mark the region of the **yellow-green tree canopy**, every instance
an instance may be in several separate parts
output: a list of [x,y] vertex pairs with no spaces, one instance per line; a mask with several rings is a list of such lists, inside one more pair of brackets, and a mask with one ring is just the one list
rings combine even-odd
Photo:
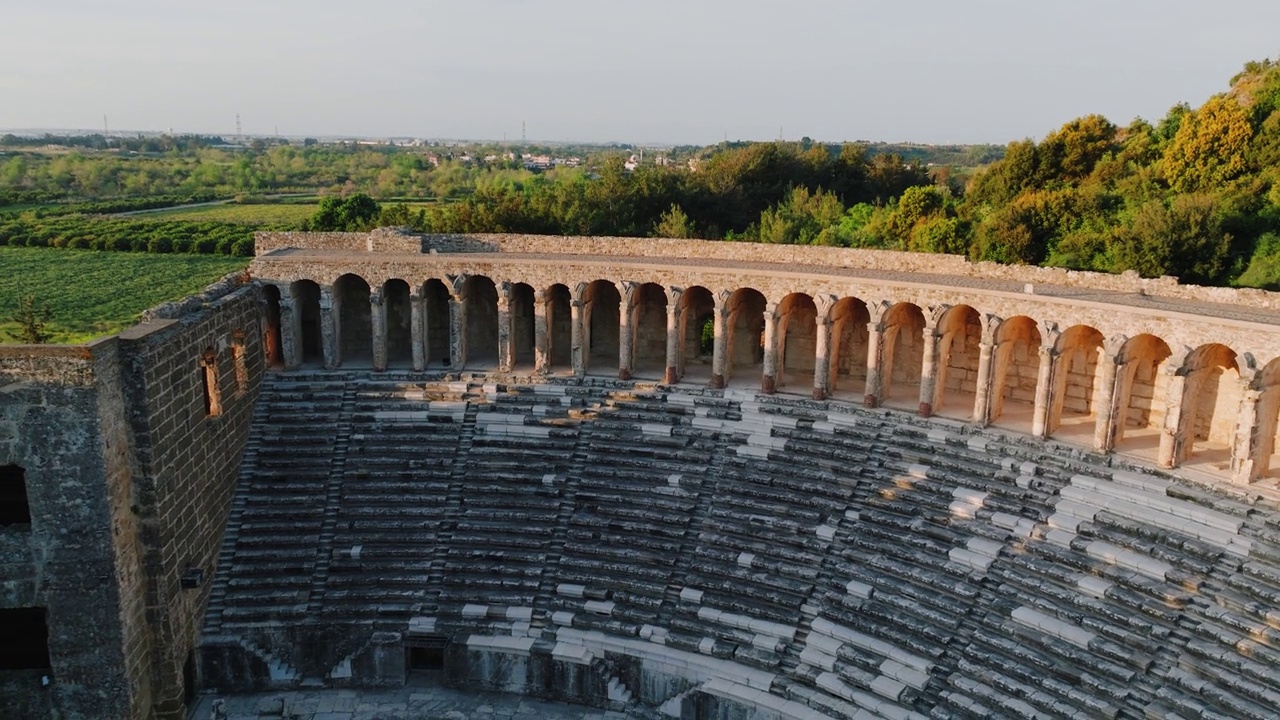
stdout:
[[1164,156],[1164,174],[1171,187],[1179,192],[1192,192],[1221,184],[1242,174],[1247,168],[1247,152],[1254,132],[1247,112],[1235,99],[1227,96],[1217,96],[1184,118]]

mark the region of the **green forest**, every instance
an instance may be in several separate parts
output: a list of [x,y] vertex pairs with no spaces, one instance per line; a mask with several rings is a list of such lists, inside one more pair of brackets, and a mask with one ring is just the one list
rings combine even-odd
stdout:
[[[1248,63],[1223,91],[1197,107],[1175,104],[1162,118],[1117,124],[1096,114],[1070,120],[1038,141],[1025,138],[1002,148],[800,142],[736,143],[670,149],[628,168],[632,147],[589,148],[412,147],[258,141],[230,147],[217,138],[116,140],[94,137],[47,142],[0,136],[0,244],[164,253],[251,254],[254,229],[359,229],[395,224],[429,232],[508,232],[708,238],[719,240],[865,247],[966,254],[970,259],[1178,277],[1184,282],[1280,289],[1280,64],[1266,60]],[[519,153],[582,155],[583,162],[529,169]],[[158,209],[201,201],[224,203],[200,208]]]

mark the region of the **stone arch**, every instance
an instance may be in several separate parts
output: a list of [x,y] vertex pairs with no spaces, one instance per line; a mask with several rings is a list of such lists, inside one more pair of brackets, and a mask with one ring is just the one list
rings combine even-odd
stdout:
[[1095,398],[1099,397],[1099,385],[1101,381],[1100,358],[1104,350],[1105,338],[1098,329],[1086,325],[1076,325],[1068,328],[1059,336],[1054,348],[1056,354],[1053,371],[1053,383],[1046,432],[1051,435],[1067,422],[1073,426],[1087,424],[1091,428],[1097,414]]
[[366,364],[371,360],[373,353],[372,318],[370,301],[371,293],[370,285],[362,277],[352,274],[344,274],[335,281],[333,288],[334,313],[337,319],[336,335],[338,354],[336,360],[338,365]]
[[882,322],[884,326],[882,351],[883,365],[881,401],[887,403],[891,398],[899,397],[903,403],[909,402],[912,409],[916,408],[922,368],[925,321],[924,313],[919,306],[909,302],[899,302],[885,311]]
[[1168,375],[1162,371],[1172,352],[1167,343],[1155,335],[1144,333],[1128,339],[1121,347],[1117,360],[1119,365],[1115,405],[1117,409],[1114,421],[1114,447],[1118,448],[1127,434],[1131,435],[1151,429],[1159,430],[1163,427],[1165,418]]
[[511,335],[512,370],[519,366],[532,367],[535,359],[535,295],[533,287],[525,283],[516,283],[511,286],[509,302],[510,331]]
[[692,365],[705,366],[709,369],[714,355],[714,335],[715,299],[710,290],[701,286],[693,286],[684,290],[678,302],[679,312],[679,374],[682,378]]
[[546,291],[548,340],[549,340],[548,356],[549,370],[572,369],[572,309],[571,304],[572,296],[568,287],[563,284],[554,284]]
[[989,420],[994,423],[1009,411],[1010,417],[1006,425],[1014,424],[1029,431],[1032,425],[1039,368],[1039,349],[1043,340],[1038,324],[1029,316],[1016,316],[1003,321],[995,335],[994,363],[990,388],[991,398],[989,410]]
[[449,367],[451,362],[450,341],[450,309],[451,295],[448,287],[442,280],[434,278],[427,281],[422,287],[423,307],[423,335],[425,342],[424,360],[426,368],[442,368]]
[[1203,450],[1211,450],[1215,456],[1225,456],[1229,461],[1242,393],[1237,353],[1226,345],[1211,343],[1201,346],[1189,354],[1182,368],[1186,378],[1183,394],[1178,432],[1183,438],[1181,449],[1176,455],[1175,462],[1180,462],[1193,456],[1199,443]]
[[980,347],[983,327],[980,315],[972,306],[962,304],[947,308],[939,317],[932,338],[925,334],[924,343],[932,340],[937,343],[935,357],[936,377],[931,409],[936,413],[957,416],[970,416],[975,405],[974,400],[978,383]]
[[583,359],[585,369],[605,373],[616,372],[618,368],[619,352],[621,295],[613,282],[605,280],[596,280],[587,285],[583,293]]
[[291,284],[289,292],[293,302],[296,330],[296,344],[300,363],[323,363],[323,335],[321,321],[321,289],[316,282],[309,280],[299,280]]
[[752,288],[741,288],[734,291],[726,300],[725,311],[727,337],[724,375],[726,382],[740,370],[746,375],[751,369],[762,370],[764,351],[763,343],[764,317],[767,301],[762,293]]
[[497,365],[499,336],[498,293],[495,283],[486,276],[477,275],[467,277],[463,283],[462,295],[465,306],[465,327],[461,329],[465,334],[466,340],[463,367],[492,367]]
[[666,368],[666,336],[667,294],[663,286],[653,283],[645,283],[635,289],[633,296],[632,319],[630,325],[633,334],[632,353],[632,370],[637,374],[643,372],[651,376],[655,373],[660,376]]
[[413,360],[412,333],[412,310],[410,298],[410,285],[402,279],[390,279],[385,282],[382,289],[386,322],[386,339],[387,361],[389,367],[411,367]]
[[841,390],[856,392],[860,398],[865,391],[866,367],[869,334],[867,327],[870,317],[866,302],[854,297],[845,297],[835,303],[831,311],[831,354],[829,386],[832,395]]
[[281,324],[281,289],[273,284],[267,284],[262,287],[264,305],[263,328],[263,342],[264,360],[267,367],[272,368],[279,368],[284,364],[282,331]]
[[793,293],[784,297],[779,306],[779,323],[777,331],[778,353],[778,370],[777,387],[784,387],[789,384],[808,390],[813,383],[817,338],[817,305],[810,295],[803,293]]

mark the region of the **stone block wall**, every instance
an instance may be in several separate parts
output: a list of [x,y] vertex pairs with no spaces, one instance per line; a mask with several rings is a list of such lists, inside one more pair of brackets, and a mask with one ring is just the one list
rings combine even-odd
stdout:
[[0,346],[0,465],[16,465],[24,470],[31,524],[0,529],[0,608],[45,607],[51,669],[47,671],[0,671],[0,698],[13,717],[146,717],[150,698],[151,636],[145,624],[144,583],[135,517],[131,505],[128,435],[119,387],[120,369],[119,342],[111,338],[83,347]]
[[[127,366],[124,387],[135,437],[137,510],[142,522],[148,610],[157,638],[154,703],[157,717],[183,717],[187,681],[184,674],[209,594],[209,588],[264,366],[260,305],[256,288],[246,285],[211,303],[203,312],[178,319],[145,322],[120,334]],[[212,378],[218,414],[209,413],[202,359],[211,349],[214,360]],[[194,588],[183,588],[183,574],[196,582]]]

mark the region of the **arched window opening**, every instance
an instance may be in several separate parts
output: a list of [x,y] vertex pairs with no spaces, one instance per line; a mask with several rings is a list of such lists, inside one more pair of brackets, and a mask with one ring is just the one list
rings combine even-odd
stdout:
[[1174,459],[1176,464],[1194,458],[1201,462],[1213,463],[1217,469],[1229,469],[1242,391],[1236,353],[1224,345],[1214,343],[1202,346],[1189,355],[1185,363],[1186,375],[1180,430],[1184,438],[1180,455]]
[[685,289],[680,295],[678,302],[678,354],[676,371],[679,379],[688,377],[694,382],[705,382],[710,380],[711,365],[714,357],[715,335],[715,299],[706,287],[694,286]]
[[517,283],[512,286],[509,307],[511,323],[512,357],[513,369],[522,367],[527,370],[532,368],[535,358],[535,300],[533,288],[526,283]]
[[643,374],[650,377],[660,377],[666,368],[667,296],[663,286],[652,283],[645,283],[634,291],[631,328],[635,338],[632,347],[632,371],[637,376]]
[[[935,413],[955,417],[972,417],[977,383],[982,329],[980,317],[976,310],[966,305],[958,305],[948,309],[940,318],[936,331],[935,380],[934,395],[930,402]],[[924,337],[924,343],[932,338]]]
[[753,288],[740,288],[729,297],[726,306],[728,336],[726,345],[728,352],[725,361],[725,381],[738,380],[739,384],[754,385],[760,383],[763,367],[764,343],[764,312],[768,301],[763,294]]
[[466,303],[466,326],[462,329],[466,338],[464,366],[470,368],[492,368],[497,366],[499,337],[498,296],[496,286],[492,280],[483,276],[472,276],[465,281],[463,291],[464,302]]
[[214,418],[222,413],[220,391],[218,386],[217,357],[214,350],[211,346],[205,350],[200,361],[202,389],[203,393],[205,414]]
[[427,368],[447,368],[450,364],[450,292],[441,280],[433,279],[426,282],[424,289],[424,315],[426,347],[425,356]]
[[864,301],[852,297],[846,297],[838,301],[832,309],[831,337],[829,345],[831,355],[830,366],[829,389],[833,397],[842,392],[860,398],[865,392],[866,367],[869,337],[867,326],[870,320],[868,309]]
[[1162,370],[1172,351],[1163,340],[1150,334],[1141,334],[1127,341],[1119,353],[1118,381],[1116,399],[1117,414],[1114,420],[1114,447],[1119,448],[1123,445],[1127,450],[1145,455],[1157,453],[1160,433],[1165,421],[1169,375]]
[[785,297],[780,304],[777,336],[779,343],[778,354],[779,372],[776,387],[790,387],[804,392],[813,386],[817,333],[817,307],[811,296],[801,293],[794,293]]
[[348,274],[340,277],[334,284],[334,295],[335,313],[338,318],[337,335],[339,339],[338,346],[340,350],[339,364],[348,366],[352,364],[370,364],[373,355],[372,316],[370,301],[371,291],[369,284],[361,277]]
[[383,287],[384,303],[384,310],[386,314],[387,367],[411,367],[413,359],[412,334],[412,309],[409,284],[401,279],[393,279],[386,282]]
[[1099,397],[1101,378],[1101,358],[1104,340],[1101,332],[1089,326],[1077,325],[1066,329],[1058,339],[1055,348],[1057,354],[1054,362],[1047,430],[1048,434],[1083,444],[1092,442],[1097,411],[1095,398]]
[[1001,425],[1029,431],[1033,421],[1035,397],[1039,371],[1041,336],[1036,321],[1026,316],[1016,316],[1005,321],[997,333],[991,387],[991,401],[989,409],[989,418],[992,423],[1002,420]]
[[547,290],[547,320],[549,335],[549,361],[551,370],[567,370],[572,368],[572,319],[571,296],[568,287],[562,284],[554,284]]
[[0,466],[0,527],[29,526],[31,521],[25,474],[24,468],[13,464]]
[[882,338],[882,346],[881,403],[917,409],[922,366],[925,320],[922,310],[912,303],[899,303],[887,310],[882,321],[885,327]]
[[614,283],[603,280],[593,281],[586,289],[583,298],[583,324],[586,368],[590,373],[614,373],[618,370],[621,297]]

